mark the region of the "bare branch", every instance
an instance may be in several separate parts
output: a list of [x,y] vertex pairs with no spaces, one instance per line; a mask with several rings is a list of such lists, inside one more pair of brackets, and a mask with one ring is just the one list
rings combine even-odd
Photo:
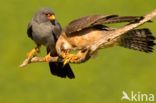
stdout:
[[[44,58],[43,57],[39,57],[35,56],[36,57],[30,58],[32,59],[26,58],[23,62],[19,67],[24,67],[31,63],[44,62],[46,62]],[[51,57],[49,60],[49,62],[62,62],[62,59],[59,59],[59,57]]]

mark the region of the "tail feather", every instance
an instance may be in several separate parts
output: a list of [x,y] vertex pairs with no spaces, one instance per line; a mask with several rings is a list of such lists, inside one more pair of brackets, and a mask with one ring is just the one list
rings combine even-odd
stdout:
[[119,42],[120,46],[122,46],[130,49],[139,50],[137,51],[148,52],[146,53],[150,52],[153,52],[154,46],[155,45],[156,45],[154,42],[155,38],[152,34],[149,29],[145,28],[143,29],[138,29],[132,30],[125,34],[126,35],[121,36],[120,40],[120,44]]
[[75,76],[69,64],[67,64],[64,66],[62,62],[57,63],[51,62],[49,64],[50,70],[52,74],[60,77],[65,78],[67,77],[71,79],[75,78]]
[[[59,77],[66,78],[67,77],[71,79],[75,78],[75,76],[69,64],[64,65],[63,62],[49,62],[49,65],[51,74],[52,74]],[[55,51],[51,53],[51,56],[57,56],[57,55],[56,51]],[[51,52],[50,51],[47,47],[47,53]]]

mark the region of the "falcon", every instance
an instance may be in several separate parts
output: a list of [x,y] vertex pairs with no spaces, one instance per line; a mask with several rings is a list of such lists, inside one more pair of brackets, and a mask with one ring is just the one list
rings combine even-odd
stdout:
[[[89,47],[93,45],[94,43],[102,38],[104,38],[114,31],[114,30],[118,29],[109,26],[103,25],[105,24],[118,23],[124,22],[128,22],[129,24],[137,22],[143,18],[144,17],[134,16],[127,16],[109,15],[90,15],[92,16],[87,16],[79,18],[70,22],[66,27],[59,38],[56,45],[56,49],[59,55],[63,57],[65,59],[64,64],[68,63],[69,61],[72,62],[79,63],[87,60],[91,57],[90,53],[88,56],[88,52],[92,50]],[[155,38],[152,34],[150,30],[147,28],[139,28],[141,29],[136,29],[129,31],[112,41],[110,41],[101,47],[99,48],[104,48],[111,47],[115,45],[139,51],[148,53],[153,52],[153,47],[155,44],[154,42]],[[76,51],[74,50],[80,51],[76,54],[72,54],[71,52]]]
[[36,13],[33,17],[31,21],[28,25],[27,31],[28,37],[32,39],[35,42],[36,46],[36,47],[29,52],[27,56],[30,60],[31,58],[39,53],[39,50],[42,44],[43,45],[46,47],[48,55],[44,57],[45,62],[46,61],[50,63],[49,64],[51,73],[54,75],[64,78],[68,77],[69,78],[71,79],[75,77],[73,72],[69,64],[63,65],[63,62],[49,62],[49,57],[54,56],[52,57],[58,56],[58,55],[55,48],[56,43],[62,31],[62,29],[58,21],[55,19],[55,15],[52,9],[48,8],[43,8],[36,12]]

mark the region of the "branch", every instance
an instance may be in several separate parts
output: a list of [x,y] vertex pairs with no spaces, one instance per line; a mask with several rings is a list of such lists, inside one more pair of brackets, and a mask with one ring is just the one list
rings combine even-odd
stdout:
[[[19,67],[24,67],[31,63],[44,62],[46,62],[44,58],[43,57],[39,57],[35,56],[36,57],[30,58],[32,59],[26,58],[23,62]],[[61,58],[57,57],[53,57],[49,58],[49,61],[52,62],[62,62],[63,60]]]
[[91,46],[91,50],[90,54],[92,54],[97,50],[103,45],[105,45],[105,44],[110,42],[114,40],[116,38],[120,36],[133,29],[143,24],[148,21],[149,21],[155,17],[156,17],[156,10],[154,10],[154,11],[144,16],[144,18],[138,22],[131,24],[125,26],[114,31],[113,31],[109,34],[103,38],[97,41],[92,45]]

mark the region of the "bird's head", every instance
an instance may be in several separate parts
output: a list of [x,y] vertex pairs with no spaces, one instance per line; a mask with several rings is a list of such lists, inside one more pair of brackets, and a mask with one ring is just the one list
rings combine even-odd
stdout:
[[43,8],[38,11],[36,13],[33,18],[35,21],[39,23],[51,21],[51,22],[55,21],[55,15],[52,9],[48,8]]

